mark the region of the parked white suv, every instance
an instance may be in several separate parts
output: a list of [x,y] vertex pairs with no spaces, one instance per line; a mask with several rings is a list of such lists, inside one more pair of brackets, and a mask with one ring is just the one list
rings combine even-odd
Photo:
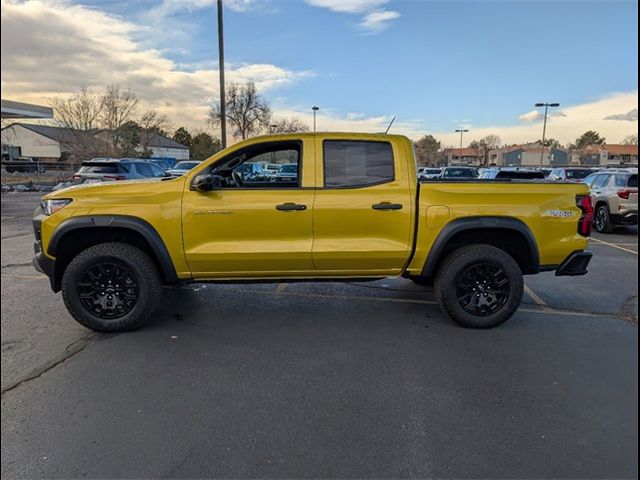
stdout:
[[590,175],[583,180],[589,187],[595,211],[594,226],[599,233],[611,233],[617,224],[636,225],[638,218],[638,180],[637,169],[634,174],[628,170],[599,171]]

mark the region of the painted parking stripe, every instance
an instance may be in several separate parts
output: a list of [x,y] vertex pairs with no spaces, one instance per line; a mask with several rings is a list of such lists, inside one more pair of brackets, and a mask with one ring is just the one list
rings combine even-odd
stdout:
[[29,233],[31,234],[27,234],[15,236],[3,237],[2,240],[6,240],[23,238],[28,237],[33,237],[33,234]]
[[7,274],[3,274],[0,276],[5,277],[11,278],[26,279],[46,279],[49,278],[45,275],[25,275]]
[[601,244],[614,248],[631,253],[638,256],[638,252],[633,250],[622,247],[612,243],[607,242],[591,237],[591,239],[590,240],[595,242]]
[[549,305],[538,295],[529,287],[525,284],[524,289],[528,296],[533,300],[535,304],[546,307]]

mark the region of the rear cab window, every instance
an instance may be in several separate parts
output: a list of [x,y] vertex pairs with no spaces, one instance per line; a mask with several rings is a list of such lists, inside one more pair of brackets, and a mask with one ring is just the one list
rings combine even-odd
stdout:
[[324,176],[324,186],[328,188],[353,188],[371,186],[391,182],[395,179],[393,150],[390,143],[383,141],[372,141],[327,140],[323,141]]

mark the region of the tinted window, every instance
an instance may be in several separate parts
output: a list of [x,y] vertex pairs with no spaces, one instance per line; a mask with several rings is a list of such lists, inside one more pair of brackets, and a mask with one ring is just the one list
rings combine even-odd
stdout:
[[148,177],[154,176],[154,173],[150,165],[143,163],[136,163],[135,166],[136,172],[140,174],[141,175]]
[[496,178],[501,179],[544,179],[544,174],[539,171],[501,171],[497,174]]
[[586,177],[590,174],[592,173],[592,171],[588,169],[567,169],[566,172],[566,176],[567,178],[576,179],[582,179]]
[[629,176],[626,187],[638,187],[638,178],[637,174],[636,174]]
[[597,177],[597,175],[595,174],[591,174],[583,180],[583,184],[584,183],[591,187],[594,181]]
[[444,178],[477,178],[476,170],[468,168],[447,168],[444,173]]
[[328,140],[323,143],[324,169],[324,182],[326,187],[348,187],[363,186],[392,181],[394,177],[394,166],[391,145],[386,142],[360,141],[348,141]]

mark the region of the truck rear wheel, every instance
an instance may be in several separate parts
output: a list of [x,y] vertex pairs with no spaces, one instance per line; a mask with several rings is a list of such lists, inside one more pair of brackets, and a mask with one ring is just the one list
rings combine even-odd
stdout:
[[501,324],[510,318],[520,306],[524,288],[523,275],[516,261],[506,252],[490,245],[475,245],[462,247],[450,253],[439,268],[435,283],[435,293],[438,303],[448,316],[464,327],[477,328],[490,328]]
[[64,273],[62,280],[62,293],[65,304],[71,315],[85,327],[98,332],[120,332],[139,328],[148,320],[158,307],[161,296],[161,279],[153,260],[137,247],[123,243],[103,243],[91,247],[78,254],[70,263]]

